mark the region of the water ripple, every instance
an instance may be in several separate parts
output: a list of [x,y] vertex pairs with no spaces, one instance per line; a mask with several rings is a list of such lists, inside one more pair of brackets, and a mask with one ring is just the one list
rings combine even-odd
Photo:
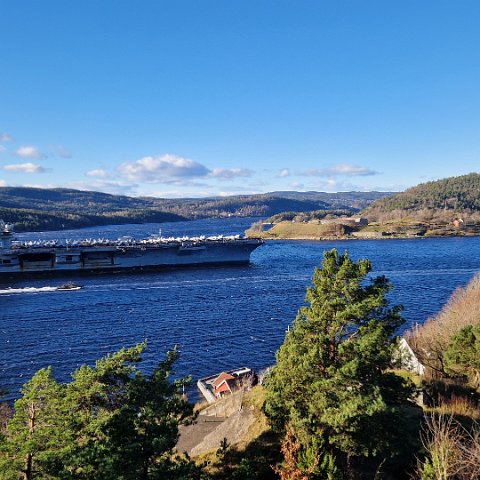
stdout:
[[[12,286],[20,292],[0,294],[0,387],[10,390],[9,398],[14,398],[22,384],[40,368],[51,364],[59,381],[68,381],[70,372],[83,363],[91,364],[102,355],[147,339],[149,346],[145,354],[145,369],[152,368],[176,343],[183,353],[177,367],[179,375],[191,374],[195,378],[240,365],[261,368],[274,363],[274,354],[304,301],[306,288],[310,283],[314,268],[320,264],[323,251],[334,247],[342,251],[348,249],[353,259],[370,258],[374,268],[373,275],[386,275],[395,287],[388,296],[392,303],[404,305],[407,324],[420,323],[438,311],[457,287],[465,285],[480,268],[480,238],[337,242],[276,242],[266,244],[252,253],[252,266],[207,268],[129,275],[95,276],[82,278],[82,289],[71,294],[56,295],[44,289],[54,288],[45,280],[20,281],[12,285],[0,285],[0,293]],[[160,225],[166,234],[240,234],[252,220],[228,219],[224,220],[207,220]],[[60,238],[105,237],[115,238],[129,233],[132,228],[137,236],[145,236],[158,230],[158,226],[107,226],[109,236],[102,230],[89,229],[62,233]],[[55,233],[49,232],[44,234],[33,234],[32,238],[55,238]],[[37,290],[27,293],[26,288]]]

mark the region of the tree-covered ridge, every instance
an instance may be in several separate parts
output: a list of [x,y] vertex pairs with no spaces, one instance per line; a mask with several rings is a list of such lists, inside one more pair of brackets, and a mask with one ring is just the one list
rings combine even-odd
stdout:
[[352,210],[345,209],[337,210],[325,209],[306,212],[296,212],[292,211],[288,212],[283,212],[272,216],[265,221],[265,223],[276,223],[288,221],[303,222],[308,222],[316,220],[321,220],[327,218],[335,218],[343,216],[348,216],[352,214]]
[[46,189],[22,187],[0,187],[0,218],[15,224],[17,230],[24,230],[72,228],[110,224],[139,223],[171,221],[200,218],[239,216],[269,216],[286,211],[303,212],[322,209],[346,209],[353,212],[363,208],[374,200],[388,194],[377,192],[350,192],[329,194],[324,192],[276,192],[264,194],[198,199],[165,199],[149,197],[138,198],[97,192],[66,189]]
[[158,211],[151,209],[126,210],[101,214],[83,214],[79,212],[61,212],[48,213],[39,210],[11,208],[11,209],[0,207],[0,218],[14,224],[17,231],[55,230],[81,228],[85,227],[118,224],[143,223],[159,223],[163,222],[185,220],[185,218],[175,214]]
[[[360,212],[352,209],[330,208],[307,212],[286,211],[272,216],[264,222],[256,222],[247,232],[248,236],[259,236],[266,239],[302,239],[323,240],[355,238],[360,239],[389,238],[411,238],[433,236],[441,237],[450,236],[467,236],[480,235],[480,174],[472,173],[467,175],[429,182],[409,189],[402,193],[386,196],[373,202]],[[274,225],[268,228],[264,225],[270,223]]]
[[471,174],[456,177],[452,177],[436,181],[432,181],[418,185],[398,194],[377,200],[364,210],[364,214],[370,217],[379,216],[397,211],[405,211],[405,213],[413,213],[428,210],[439,213],[442,211],[454,213],[459,212],[473,213],[480,211],[480,174],[476,173],[469,173]]

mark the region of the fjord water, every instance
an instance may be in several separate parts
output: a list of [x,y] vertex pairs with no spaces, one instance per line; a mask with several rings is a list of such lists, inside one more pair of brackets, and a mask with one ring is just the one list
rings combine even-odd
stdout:
[[[389,295],[392,304],[403,304],[407,326],[423,322],[443,306],[455,288],[465,285],[480,268],[480,237],[400,240],[314,242],[310,241],[270,241],[253,252],[250,266],[196,268],[149,273],[93,275],[79,278],[19,280],[0,283],[0,308],[0,387],[9,391],[7,398],[18,397],[18,390],[38,369],[51,365],[59,381],[68,381],[70,372],[83,363],[90,364],[107,353],[148,339],[144,367],[148,370],[176,344],[182,352],[176,375],[192,375],[193,379],[243,365],[259,369],[273,364],[275,351],[283,341],[286,329],[292,323],[300,306],[304,304],[305,290],[310,283],[314,267],[320,265],[323,252],[334,247],[342,252],[347,250],[354,259],[369,258],[373,265],[373,275],[386,275],[395,287]],[[163,236],[241,234],[255,219],[230,218],[161,224],[110,226],[71,231],[21,234],[16,237],[23,240],[50,239],[116,238],[126,235],[143,238],[162,229]],[[71,279],[83,285],[82,290],[61,292],[46,288],[60,284]],[[4,293],[7,287],[14,287],[18,293]],[[196,394],[193,388],[191,394],[194,399]]]

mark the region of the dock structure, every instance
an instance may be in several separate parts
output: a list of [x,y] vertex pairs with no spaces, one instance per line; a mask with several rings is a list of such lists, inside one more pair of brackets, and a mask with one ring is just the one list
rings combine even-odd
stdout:
[[[235,390],[241,388],[244,380],[246,381],[252,379],[255,375],[254,371],[247,367],[241,367],[239,368],[222,372],[214,375],[202,378],[197,381],[197,386],[204,397],[210,404],[215,402],[227,393],[231,393]],[[228,389],[223,388],[219,389],[219,385],[226,384],[231,380],[232,383],[228,384]]]
[[206,377],[208,378],[199,379],[197,382],[197,386],[204,397],[207,401],[209,403],[214,403],[216,400],[216,398],[212,391],[207,387],[207,381],[212,380],[217,377]]

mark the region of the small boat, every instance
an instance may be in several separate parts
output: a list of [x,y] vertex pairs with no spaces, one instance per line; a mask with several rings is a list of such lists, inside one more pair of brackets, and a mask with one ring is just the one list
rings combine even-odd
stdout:
[[65,291],[78,290],[82,288],[81,286],[72,282],[70,282],[61,285],[57,287],[56,291]]

